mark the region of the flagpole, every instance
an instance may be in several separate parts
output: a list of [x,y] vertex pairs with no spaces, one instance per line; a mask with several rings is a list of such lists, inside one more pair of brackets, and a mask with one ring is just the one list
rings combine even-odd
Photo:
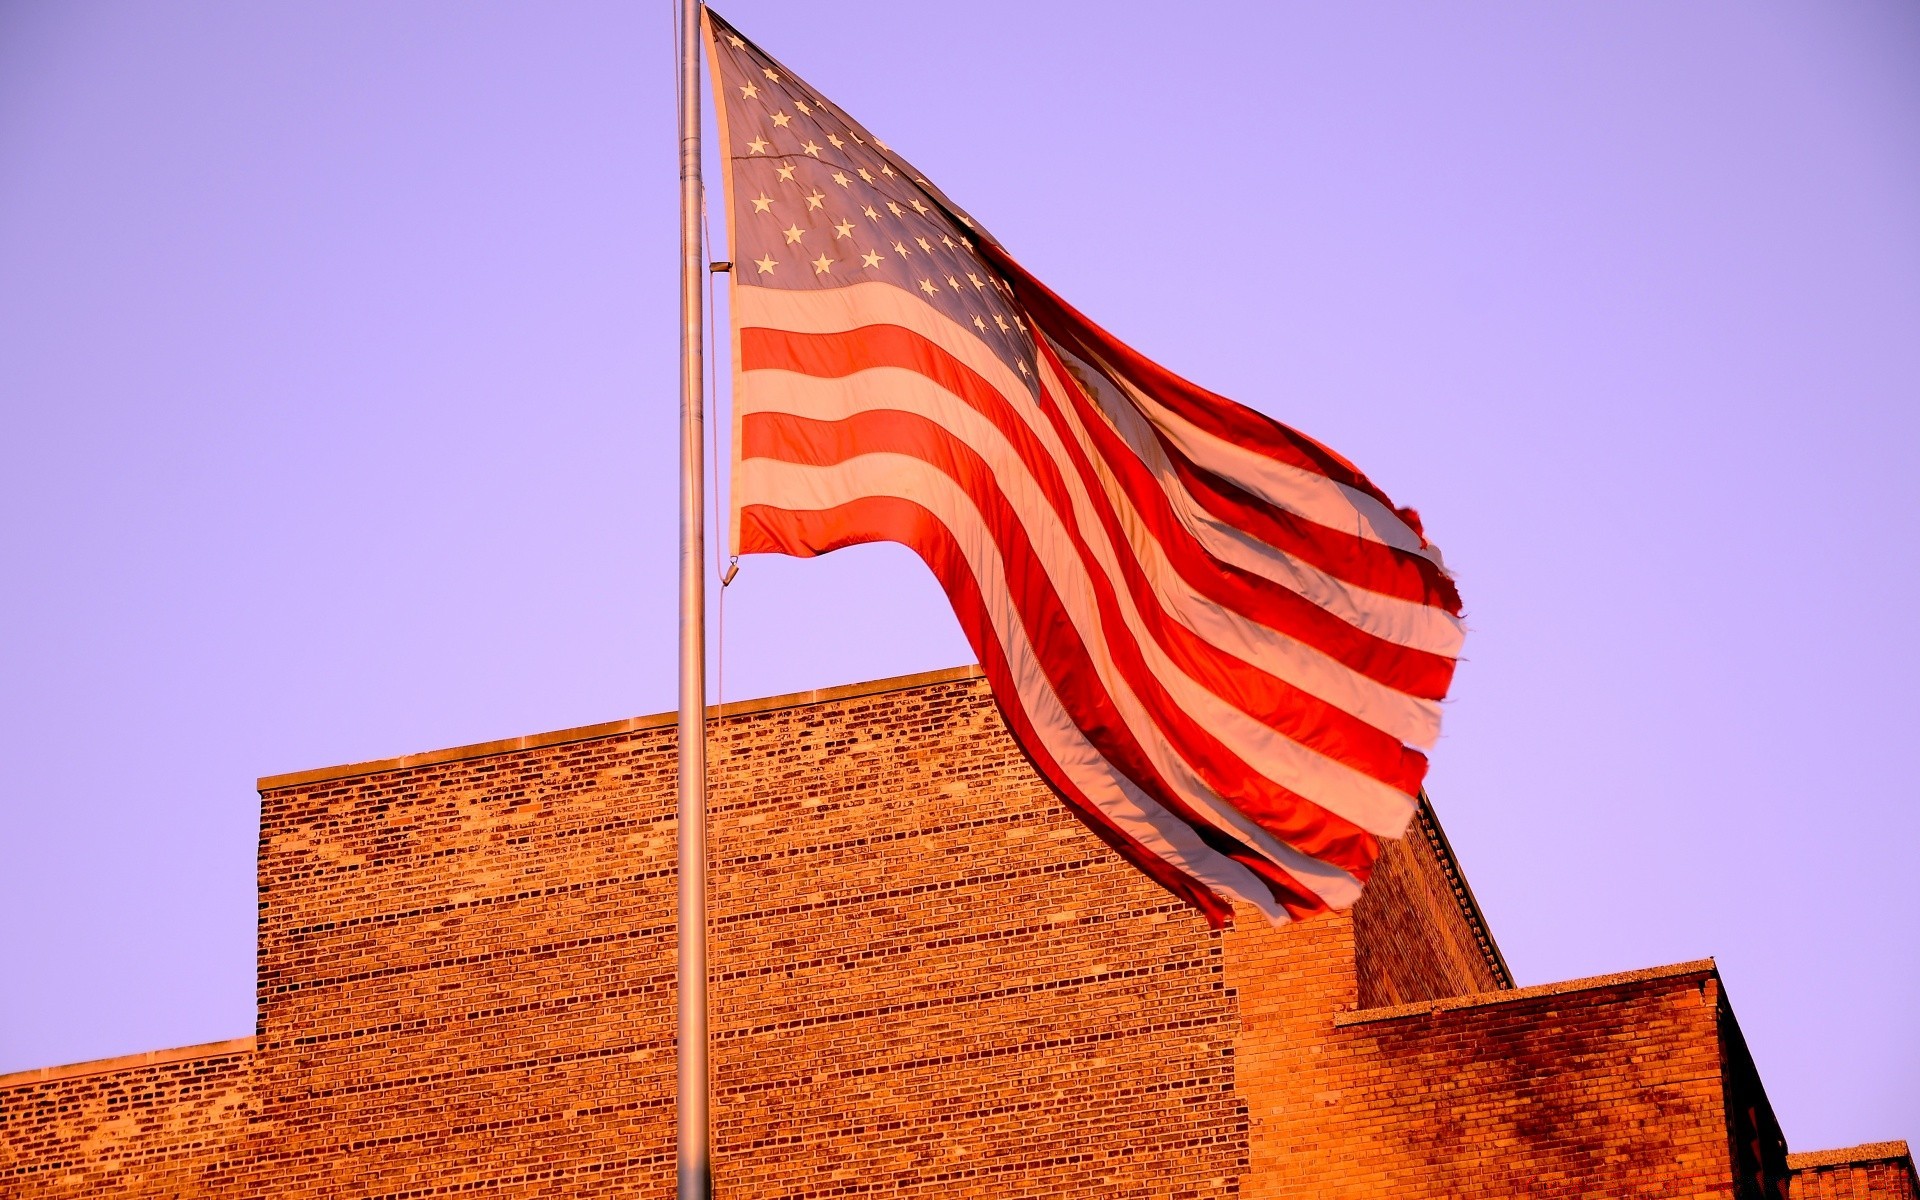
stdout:
[[677,1083],[676,1116],[678,1200],[708,1200],[711,1193],[706,918],[706,817],[704,593],[703,368],[702,308],[705,266],[701,234],[702,189],[699,47],[701,6],[697,0],[679,0],[678,90],[680,129],[682,320],[681,368],[680,475],[678,778]]

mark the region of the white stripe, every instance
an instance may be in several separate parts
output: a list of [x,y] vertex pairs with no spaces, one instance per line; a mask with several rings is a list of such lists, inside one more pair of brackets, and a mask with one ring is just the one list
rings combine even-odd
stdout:
[[[918,415],[945,429],[985,460],[1028,534],[1082,634],[1105,654],[1105,635],[1083,563],[1041,487],[999,429],[970,406],[925,377],[904,368],[875,368],[839,380],[782,371],[755,370],[758,412],[779,411],[823,421],[839,421],[859,412],[888,411]],[[1200,683],[1172,661],[1142,620],[1130,592],[1121,581],[1115,551],[1092,510],[1078,477],[1068,477],[1066,486],[1074,504],[1073,516],[1121,608],[1125,630],[1175,704],[1216,735],[1253,770],[1377,836],[1399,837],[1413,814],[1414,798],[1371,776],[1280,733]],[[794,507],[777,495],[758,500],[776,507]],[[1117,665],[1102,673],[1118,677]]]
[[[1247,843],[1336,908],[1346,907],[1359,897],[1360,884],[1344,870],[1308,856],[1278,840],[1217,794],[1170,745],[1111,660],[1083,568],[1056,520],[1029,531],[1042,568],[1047,571],[1117,709],[1161,776],[1187,804],[1215,826]],[[824,510],[867,497],[906,497],[928,509],[953,532],[981,586],[998,629],[1004,617],[990,601],[1012,602],[997,544],[970,497],[944,473],[922,459],[900,454],[868,454],[828,467],[814,467],[761,458],[744,460],[735,487],[752,502],[792,510]]]
[[[1350,669],[1325,652],[1201,595],[1185,582],[1117,484],[1108,478],[1097,452],[1088,456],[1107,484],[1108,494],[1138,561],[1166,612],[1222,651],[1258,665],[1280,679],[1414,746],[1431,747],[1439,735],[1441,712],[1439,703],[1410,696]],[[838,333],[879,323],[898,325],[928,338],[980,374],[999,391],[1073,483],[1078,481],[1054,428],[1031,400],[1030,383],[1021,381],[971,333],[903,291],[885,283],[869,283],[807,293],[746,286],[737,288],[737,323],[808,333]],[[752,411],[785,411],[772,380],[756,380],[767,371],[740,372],[734,398],[737,443],[738,420]],[[1266,553],[1280,553],[1258,543]]]

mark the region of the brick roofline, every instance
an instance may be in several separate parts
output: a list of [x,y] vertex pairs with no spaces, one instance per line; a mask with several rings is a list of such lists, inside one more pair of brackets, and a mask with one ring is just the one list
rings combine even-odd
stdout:
[[[524,750],[605,738],[621,734],[676,725],[676,710],[603,723],[424,752],[416,754],[261,777],[256,783],[259,793],[330,781],[341,780],[385,772],[493,756]],[[951,682],[983,678],[983,671],[975,664],[896,677],[710,706],[709,717],[723,718],[876,695]]]
[[1861,1144],[1852,1147],[1788,1154],[1787,1159],[1788,1167],[1796,1171],[1841,1166],[1862,1165],[1875,1162],[1909,1160],[1909,1169],[1912,1169],[1910,1148],[1905,1140]]
[[1455,1010],[1480,1008],[1517,1003],[1538,998],[1660,980],[1695,978],[1717,978],[1717,966],[1712,958],[1515,989],[1484,992],[1389,1007],[1356,1010],[1335,1015],[1334,1025],[1340,1027],[1407,1019]]
[[1426,793],[1422,789],[1417,806],[1417,818],[1446,878],[1460,912],[1475,936],[1477,944],[1500,989],[1511,990],[1515,983],[1507,963],[1495,940]]
[[158,1066],[201,1059],[253,1053],[256,1039],[250,1036],[183,1047],[150,1051],[104,1059],[24,1070],[0,1076],[0,1089],[24,1086],[152,1066]]

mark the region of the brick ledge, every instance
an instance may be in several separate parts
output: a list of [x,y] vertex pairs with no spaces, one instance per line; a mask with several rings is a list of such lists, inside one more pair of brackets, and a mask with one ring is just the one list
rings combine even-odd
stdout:
[[1911,1158],[1908,1142],[1902,1140],[1862,1144],[1851,1147],[1789,1154],[1786,1161],[1790,1169],[1801,1170],[1850,1165],[1881,1161],[1895,1161]]
[[1700,960],[1515,989],[1484,992],[1381,1008],[1354,1010],[1336,1014],[1333,1023],[1339,1027],[1406,1019],[1448,1011],[1505,1005],[1542,997],[1648,981],[1696,975],[1709,976],[1718,974],[1715,962],[1710,958]]
[[[260,793],[416,767],[434,765],[613,736],[628,732],[672,726],[677,722],[676,710],[603,723],[388,758],[260,777],[256,786]],[[917,687],[982,678],[984,672],[975,664],[896,677],[710,706],[709,717],[724,718],[912,689]]]
[[220,1057],[243,1053],[250,1054],[255,1050],[255,1037],[247,1036],[222,1041],[144,1052],[104,1059],[24,1070],[0,1076],[0,1089],[23,1086],[151,1066],[158,1066],[204,1058]]

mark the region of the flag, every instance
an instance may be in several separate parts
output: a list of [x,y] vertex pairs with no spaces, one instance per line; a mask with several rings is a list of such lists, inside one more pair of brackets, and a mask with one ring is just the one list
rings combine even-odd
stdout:
[[1221,926],[1244,904],[1278,923],[1352,905],[1387,839],[1401,835],[1414,810],[1463,635],[1458,593],[1414,512],[1394,504],[1349,461],[1301,433],[1173,374],[1115,339],[1025,271],[982,227],[869,131],[709,10],[706,28],[726,171],[734,356],[733,544],[737,552],[812,556],[857,543],[892,540],[915,550],[942,583],[1017,741],[1067,805],[1113,849]]

